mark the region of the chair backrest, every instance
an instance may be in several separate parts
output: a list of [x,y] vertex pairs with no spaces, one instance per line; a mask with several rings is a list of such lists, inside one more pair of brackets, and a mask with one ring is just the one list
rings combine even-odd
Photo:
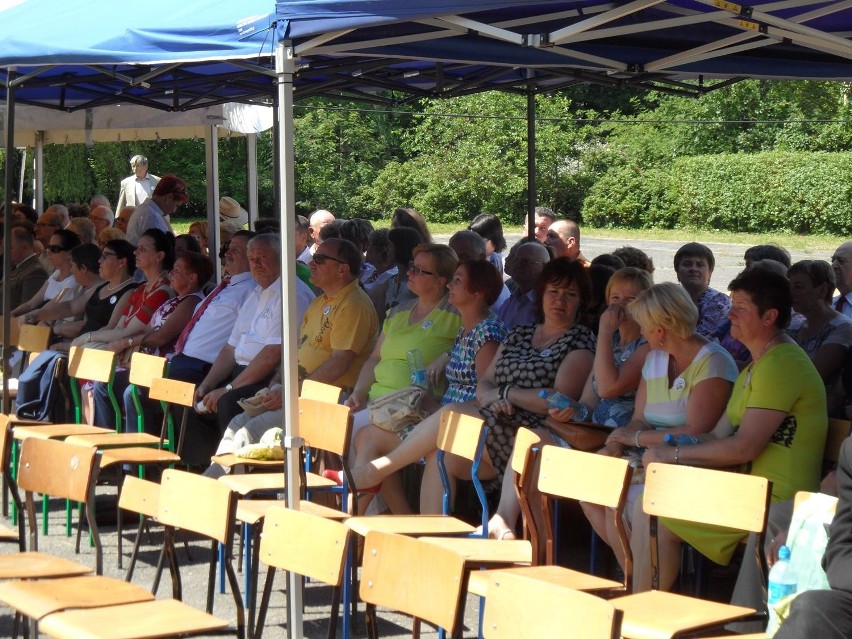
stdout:
[[[513,473],[513,484],[521,509],[524,532],[524,538],[529,539],[533,538],[534,518],[533,508],[539,508],[538,504],[532,504],[530,498],[530,491],[533,484],[531,480],[533,473],[533,459],[532,448],[541,444],[541,439],[536,432],[521,426],[516,433],[515,443],[509,463]],[[535,559],[537,550],[534,544],[533,556]]]
[[[167,437],[170,449],[180,455],[182,451],[189,410],[194,404],[195,385],[190,383],[161,377],[152,378],[149,393],[150,399],[161,401],[164,408],[164,412],[161,433],[161,445]],[[182,408],[177,437],[173,431],[173,422],[171,410],[172,405],[184,407]]]
[[324,450],[345,457],[348,451],[351,427],[351,416],[349,407],[339,404],[299,397],[299,419],[295,434],[303,438],[307,447]]
[[102,574],[102,548],[94,512],[94,490],[97,473],[97,447],[70,444],[60,440],[44,439],[32,437],[22,441],[17,476],[17,485],[24,491],[29,525],[30,550],[38,550],[35,508],[35,493],[61,498],[84,504],[89,527],[95,545],[97,574]]
[[301,398],[318,400],[333,403],[338,403],[339,401],[341,390],[339,387],[324,383],[306,379],[302,383],[300,394]]
[[475,460],[480,446],[483,427],[483,422],[481,418],[450,410],[442,410],[437,441],[438,449],[462,457],[471,461]]
[[167,362],[166,358],[139,352],[134,352],[131,357],[129,376],[129,382],[135,386],[139,386],[150,388],[153,379],[158,378],[163,378]]
[[554,517],[553,499],[570,499],[608,508],[607,515],[612,520],[619,542],[622,555],[625,559],[624,567],[625,587],[629,588],[632,580],[632,557],[628,535],[624,522],[623,513],[632,476],[632,466],[624,459],[549,445],[543,447],[539,454],[540,460],[537,487],[542,496],[540,504],[543,514],[541,530],[531,526],[535,559],[552,565],[555,561]]
[[167,469],[163,471],[160,488],[159,507],[157,517],[162,524],[194,532],[224,544],[230,544],[235,521],[236,495],[226,484],[207,477],[175,469]]
[[272,507],[266,513],[264,522],[259,555],[263,562],[276,568],[296,573],[332,586],[341,586],[349,534],[349,528],[340,522],[314,515],[283,507]]
[[448,549],[411,537],[372,531],[365,537],[361,578],[360,597],[367,603],[393,609],[426,621],[446,630],[450,636],[456,636],[457,625],[462,621],[461,604],[465,595],[464,582],[465,561],[462,556]]
[[488,601],[484,611],[483,636],[487,639],[538,639],[559,634],[556,629],[571,629],[570,636],[579,639],[615,639],[620,636],[622,613],[607,601],[588,593],[577,591],[562,585],[508,571],[494,570],[491,576],[488,588]]
[[[9,468],[12,447],[14,444],[14,440],[9,416],[5,414],[0,413],[0,476],[7,485],[11,496],[18,513],[23,513],[22,504],[19,493],[17,483],[12,473],[8,472]],[[25,540],[24,517],[19,514],[18,521],[18,542],[20,551],[24,551],[26,545]]]
[[829,466],[837,463],[839,459],[840,450],[845,439],[849,436],[852,429],[852,421],[848,420],[839,419],[829,418],[823,459],[824,465]]
[[160,484],[130,475],[126,475],[123,483],[118,505],[121,509],[141,514],[151,518],[156,518],[159,514],[159,506]]
[[646,468],[646,481],[643,499],[643,509],[649,515],[650,537],[650,550],[652,571],[651,584],[654,591],[660,586],[659,561],[659,551],[657,535],[657,517],[664,517],[729,528],[756,535],[754,561],[763,584],[766,574],[766,563],[763,547],[771,490],[771,482],[761,476],[671,464],[653,463]]
[[109,383],[113,380],[116,358],[115,353],[105,350],[87,348],[71,347],[69,354],[68,367],[68,373],[71,378],[82,379],[105,383]]
[[31,353],[35,353],[43,351],[47,349],[50,343],[51,330],[49,326],[31,325],[22,325],[19,329],[17,340],[17,346],[20,351]]
[[[21,325],[17,320],[17,318],[12,317],[10,320],[10,333],[8,343],[12,345],[17,345],[18,343]],[[4,335],[4,316],[0,314],[0,340],[2,340]]]

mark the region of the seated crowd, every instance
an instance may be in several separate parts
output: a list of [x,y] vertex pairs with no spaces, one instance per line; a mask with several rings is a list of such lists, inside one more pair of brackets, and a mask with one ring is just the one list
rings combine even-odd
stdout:
[[[353,480],[364,491],[356,506],[364,513],[387,508],[396,514],[413,511],[399,471],[419,462],[424,465],[418,507],[423,514],[441,512],[441,485],[436,460],[436,439],[442,410],[460,411],[481,417],[489,428],[479,475],[500,498],[487,532],[495,539],[513,538],[518,532],[520,508],[507,469],[519,426],[535,429],[544,442],[569,447],[561,426],[571,420],[596,422],[612,429],[599,454],[630,458],[636,466],[626,514],[630,524],[635,591],[650,589],[649,541],[642,507],[643,465],[660,462],[743,469],[773,481],[773,503],[791,500],[796,491],[819,489],[828,416],[849,419],[852,371],[852,242],[841,245],[829,261],[805,260],[792,264],[785,249],[770,245],[753,247],[744,254],[745,268],[722,292],[709,287],[716,261],[709,247],[692,241],[675,252],[674,267],[679,283],[653,283],[653,262],[636,246],[588,260],[580,250],[580,227],[543,209],[536,210],[535,238],[521,240],[502,258],[506,243],[498,217],[483,213],[444,245],[433,240],[423,216],[413,209],[396,209],[390,230],[374,230],[367,220],[338,220],[322,209],[296,222],[297,294],[301,334],[298,352],[300,378],[337,385],[353,414]],[[137,410],[128,388],[129,357],[136,350],[169,358],[168,376],[197,384],[197,403],[182,446],[185,461],[216,477],[228,470],[211,462],[211,456],[257,442],[268,429],[281,425],[281,276],[277,220],[258,220],[258,232],[225,227],[219,284],[208,252],[207,223],[194,223],[188,236],[173,237],[167,216],[187,199],[185,182],[165,175],[149,200],[124,217],[98,205],[88,216],[97,233],[75,232],[62,205],[51,206],[34,224],[17,211],[11,223],[13,316],[22,322],[50,324],[55,342],[20,377],[17,408],[22,415],[49,419],[59,398],[43,374],[73,346],[107,349],[119,355],[114,385],[121,410],[117,414],[103,384],[93,384],[91,423],[137,430]],[[728,564],[740,538],[725,531],[665,520],[660,535],[661,587],[670,589],[680,568],[680,547],[683,540],[717,563]],[[409,398],[413,380],[426,387],[416,405],[417,415],[403,424],[376,420],[372,404],[397,392]],[[609,516],[601,508],[585,505],[584,512],[601,538],[619,552]],[[464,459],[446,460],[451,483],[471,473]],[[156,429],[158,405],[142,395],[147,428]],[[244,413],[240,401],[264,393],[260,414]],[[550,408],[547,397],[557,391],[571,399],[568,408]],[[412,380],[410,360],[420,358],[426,379]]]

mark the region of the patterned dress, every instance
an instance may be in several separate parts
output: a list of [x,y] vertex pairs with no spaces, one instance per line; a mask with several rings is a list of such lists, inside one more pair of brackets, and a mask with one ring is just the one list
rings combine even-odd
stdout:
[[[633,415],[636,392],[635,388],[618,397],[608,398],[601,398],[592,415],[591,422],[600,424],[614,428],[624,426],[629,422]],[[613,334],[613,356],[616,368],[619,369],[633,354],[640,347],[648,342],[642,335],[624,345],[619,344],[620,337],[617,330]],[[598,393],[597,381],[593,375],[592,382],[594,390]]]
[[464,328],[460,329],[450,352],[450,359],[446,369],[448,387],[441,401],[442,404],[471,401],[475,398],[477,381],[475,361],[479,350],[487,341],[494,341],[501,344],[506,337],[507,333],[504,323],[492,313],[464,335]]
[[[594,352],[596,344],[594,333],[585,325],[575,325],[553,343],[542,349],[534,348],[532,341],[536,326],[521,326],[513,330],[505,340],[502,352],[495,366],[495,384],[499,386],[506,385],[526,389],[553,388],[559,366],[568,354],[575,350],[587,349]],[[479,409],[489,428],[486,445],[492,464],[498,474],[497,481],[501,482],[513,448],[517,430],[521,425],[532,428],[542,427],[546,417],[516,406],[514,415],[496,414],[487,409]]]
[[722,338],[726,329],[726,320],[731,307],[731,299],[727,294],[708,287],[696,303],[699,314],[699,318],[696,332],[710,340]]

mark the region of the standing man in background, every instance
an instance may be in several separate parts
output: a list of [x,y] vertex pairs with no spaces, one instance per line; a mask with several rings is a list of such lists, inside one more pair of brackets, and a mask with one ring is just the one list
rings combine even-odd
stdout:
[[152,195],[155,188],[160,179],[159,177],[148,173],[148,159],[142,155],[135,155],[130,160],[130,164],[133,174],[121,181],[119,198],[115,210],[120,211],[126,206],[136,206],[148,199]]

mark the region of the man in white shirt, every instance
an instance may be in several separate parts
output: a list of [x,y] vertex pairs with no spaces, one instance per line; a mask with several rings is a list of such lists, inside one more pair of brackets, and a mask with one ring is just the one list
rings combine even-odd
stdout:
[[150,228],[157,228],[165,232],[173,232],[167,217],[174,213],[178,207],[188,201],[186,183],[179,177],[172,175],[166,175],[158,183],[149,199],[137,206],[129,220],[126,232],[126,238],[132,245],[137,245],[143,233]]
[[841,244],[835,251],[831,259],[832,266],[835,273],[836,283],[839,295],[834,298],[832,303],[835,309],[848,317],[852,317],[852,241]]
[[115,211],[120,211],[126,206],[137,206],[149,198],[160,180],[158,176],[148,173],[148,159],[141,155],[135,155],[130,160],[132,175],[122,180],[120,187],[120,194]]
[[264,234],[253,237],[248,246],[249,267],[257,286],[248,297],[240,310],[227,342],[218,354],[204,380],[196,388],[196,399],[203,404],[205,411],[216,413],[221,435],[234,416],[242,411],[237,402],[242,398],[249,397],[268,384],[281,360],[281,335],[282,317],[281,312],[280,247],[278,235]]
[[309,236],[313,242],[310,248],[311,254],[315,252],[317,248],[322,241],[320,237],[320,231],[324,226],[336,220],[334,216],[331,212],[320,208],[311,214],[309,222]]

